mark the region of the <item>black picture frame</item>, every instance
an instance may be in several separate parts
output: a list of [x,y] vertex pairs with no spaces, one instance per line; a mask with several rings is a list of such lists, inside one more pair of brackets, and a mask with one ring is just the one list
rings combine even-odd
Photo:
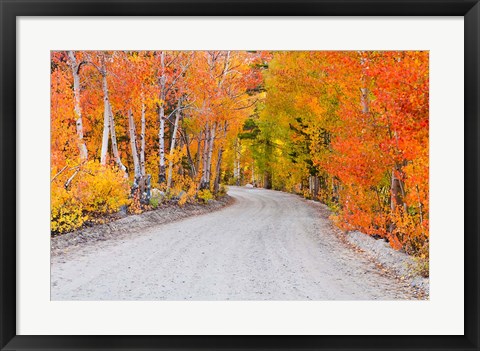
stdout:
[[[479,350],[479,260],[478,199],[479,101],[480,5],[477,0],[367,0],[256,0],[139,0],[84,1],[30,0],[18,1],[0,0],[1,27],[0,138],[1,174],[0,246],[1,254],[0,284],[0,346],[2,350],[198,350],[292,350],[297,349],[308,350],[365,350],[369,349],[386,350]],[[465,70],[465,145],[465,288],[465,332],[463,336],[272,336],[55,336],[16,335],[16,190],[19,185],[16,179],[16,16],[140,16],[144,15],[221,16],[305,16],[464,16]]]

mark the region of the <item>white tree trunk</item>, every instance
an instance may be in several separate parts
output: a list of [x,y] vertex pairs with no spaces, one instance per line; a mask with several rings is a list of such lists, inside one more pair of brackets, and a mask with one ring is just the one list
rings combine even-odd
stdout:
[[160,127],[159,132],[159,175],[158,182],[159,184],[165,182],[166,177],[165,174],[165,144],[164,140],[165,134],[165,112],[164,108],[165,104],[166,81],[165,70],[165,53],[163,50],[160,54],[161,66],[161,75],[159,79],[160,87],[160,92],[159,99],[160,97],[159,116]]
[[111,107],[111,105],[109,105],[110,124],[111,128],[110,132],[111,132],[112,149],[115,161],[116,162],[118,167],[125,173],[125,178],[129,177],[128,176],[126,167],[123,164],[119,155],[117,142],[116,138],[115,125],[114,119]]
[[205,128],[205,134],[203,147],[202,156],[202,175],[200,183],[200,189],[204,189],[208,188],[208,152],[210,140],[209,125],[207,121]]
[[145,166],[145,131],[146,127],[145,110],[145,106],[142,102],[141,128],[141,138],[140,159],[140,163],[141,173],[142,177],[145,177],[146,173]]
[[135,122],[131,110],[129,110],[128,113],[129,129],[131,149],[133,158],[134,166],[134,188],[138,187],[142,176],[141,173],[141,169],[140,164],[139,157],[136,144],[136,133]]
[[221,147],[218,149],[217,158],[217,162],[215,170],[214,189],[214,194],[218,193],[220,187],[221,175],[221,168],[223,153],[223,147]]
[[217,122],[214,122],[211,129],[209,137],[208,153],[207,166],[206,180],[209,188],[210,184],[211,172],[212,156],[213,152],[216,129]]
[[200,167],[202,159],[201,146],[203,136],[203,132],[199,134],[196,141],[197,141],[197,152],[195,156],[195,166],[196,172],[200,173]]
[[165,123],[164,112],[163,107],[160,107],[159,117],[160,121],[159,138],[159,176],[158,183],[163,183],[165,180],[165,143],[164,139],[165,127]]
[[110,108],[108,90],[108,86],[105,67],[102,67],[102,86],[104,98],[104,115],[103,134],[102,138],[101,159],[101,164],[104,165],[106,164],[106,159],[108,151],[108,147],[110,128],[110,116],[109,114]]
[[125,173],[125,177],[128,177],[127,170],[121,161],[118,150],[117,142],[116,138],[114,118],[111,105],[109,98],[109,94],[107,76],[107,72],[104,60],[102,57],[102,67],[101,71],[102,77],[102,85],[104,97],[104,125],[102,143],[101,162],[104,166],[106,162],[106,157],[108,150],[108,132],[110,131],[111,140],[112,144],[112,150],[115,161],[120,169]]
[[174,128],[171,141],[169,163],[168,173],[167,180],[167,191],[170,189],[172,180],[173,164],[173,158],[176,141],[176,136],[178,131],[178,127],[180,115],[181,99],[179,99],[177,109],[175,116]]
[[87,160],[88,156],[87,148],[83,138],[83,124],[81,108],[80,103],[80,85],[79,68],[79,64],[77,63],[75,55],[73,51],[68,51],[68,54],[73,75],[74,87],[74,100],[75,102],[74,109],[76,121],[76,129],[78,140],[78,146],[80,154],[80,159],[83,161]]
[[[215,171],[214,188],[214,193],[218,193],[219,189],[220,189],[221,173],[222,155],[223,157],[224,145],[220,144],[217,155],[217,163]],[[222,136],[224,140],[226,139],[228,128],[228,122],[226,121],[225,120],[223,130],[223,134]]]

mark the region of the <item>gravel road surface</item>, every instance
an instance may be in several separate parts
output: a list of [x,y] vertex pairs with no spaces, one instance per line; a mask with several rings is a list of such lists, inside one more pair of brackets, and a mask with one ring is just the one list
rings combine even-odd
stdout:
[[233,204],[218,211],[148,228],[143,232],[124,240],[109,240],[82,247],[61,255],[52,256],[51,267],[51,300],[375,300],[418,299],[413,290],[406,284],[381,270],[370,258],[346,244],[328,219],[328,212],[325,207],[291,194],[269,190],[238,187],[230,187],[229,195],[236,200]]

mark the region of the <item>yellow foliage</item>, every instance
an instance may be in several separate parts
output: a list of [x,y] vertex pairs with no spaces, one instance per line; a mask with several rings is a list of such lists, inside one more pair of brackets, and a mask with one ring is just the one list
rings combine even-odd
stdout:
[[[69,168],[68,170],[58,175],[53,181],[51,187],[51,231],[55,233],[62,233],[71,231],[81,227],[88,218],[95,216],[117,212],[123,205],[130,205],[128,180],[124,178],[123,173],[114,167],[100,165],[98,162],[90,161],[88,163]],[[71,177],[73,177],[67,188],[65,186]]]
[[203,190],[199,190],[197,196],[197,198],[205,203],[206,203],[210,200],[213,199],[213,196],[209,189],[205,189]]
[[188,200],[188,196],[187,193],[183,193],[180,197],[178,203],[179,206],[183,206],[187,201]]
[[100,214],[117,212],[123,205],[129,205],[130,201],[128,198],[129,192],[128,180],[124,178],[124,173],[116,168],[104,166],[97,162],[89,162],[79,175],[74,184],[72,184],[72,190],[79,201],[83,204],[85,211]]
[[55,233],[62,233],[71,231],[83,225],[83,224],[88,217],[83,215],[83,207],[70,193],[57,183],[58,184],[52,185],[51,198],[51,231]]
[[[178,205],[181,206],[189,202],[194,202],[196,194],[197,189],[197,185],[195,181],[187,175],[179,174],[178,170],[172,173],[172,181],[173,185],[169,192],[169,196],[174,197],[178,197]],[[174,154],[174,162],[180,162],[182,157],[184,153],[184,149]]]

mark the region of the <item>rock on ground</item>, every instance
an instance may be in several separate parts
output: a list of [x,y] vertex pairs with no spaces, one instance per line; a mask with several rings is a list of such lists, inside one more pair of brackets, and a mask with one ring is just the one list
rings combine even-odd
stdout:
[[376,239],[373,237],[357,231],[354,231],[346,233],[346,239],[352,244],[362,250],[383,266],[393,271],[400,279],[404,279],[409,282],[411,286],[422,290],[425,294],[429,295],[429,279],[415,274],[413,269],[417,264],[412,257],[403,252],[394,250],[384,239]]

